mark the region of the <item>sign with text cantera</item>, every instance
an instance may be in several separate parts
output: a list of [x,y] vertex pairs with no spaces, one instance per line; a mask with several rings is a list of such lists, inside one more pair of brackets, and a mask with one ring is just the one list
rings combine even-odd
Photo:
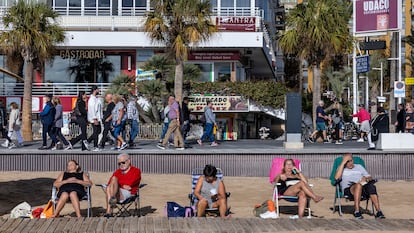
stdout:
[[217,96],[195,95],[193,96],[189,96],[189,102],[188,106],[191,112],[204,112],[204,110],[207,105],[206,101],[211,101],[213,106],[213,111],[218,112],[249,112],[249,103],[248,99],[245,99],[241,96]]
[[356,62],[356,72],[359,73],[364,73],[369,71],[369,56],[367,55],[363,55],[365,56],[357,56],[355,60]]
[[251,32],[255,32],[256,30],[256,17],[252,16],[217,16],[216,19],[216,23],[218,31],[236,31]]
[[355,0],[354,4],[355,20],[355,33],[378,32],[382,31],[386,31],[397,30],[401,28],[401,19],[402,9],[401,0]]

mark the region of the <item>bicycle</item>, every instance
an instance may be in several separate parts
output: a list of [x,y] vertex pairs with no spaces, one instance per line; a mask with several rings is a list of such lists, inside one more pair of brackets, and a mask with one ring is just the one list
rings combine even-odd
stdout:
[[346,140],[356,140],[360,134],[359,124],[358,126],[355,122],[351,121],[352,122],[345,122],[344,124],[344,128],[343,139]]

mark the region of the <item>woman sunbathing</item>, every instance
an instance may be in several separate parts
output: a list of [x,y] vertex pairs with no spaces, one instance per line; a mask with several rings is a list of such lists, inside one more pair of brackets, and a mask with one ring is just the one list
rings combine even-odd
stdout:
[[69,198],[75,211],[77,217],[81,217],[80,210],[80,199],[86,195],[85,187],[91,185],[92,183],[87,175],[82,172],[80,172],[80,168],[78,164],[75,160],[70,160],[67,164],[67,171],[63,172],[59,175],[54,183],[54,187],[58,188],[58,192],[57,196],[59,199],[53,217],[59,217],[60,212],[68,200]]
[[324,197],[315,194],[311,188],[308,184],[307,178],[297,169],[295,164],[292,159],[286,159],[283,166],[282,173],[276,176],[273,183],[281,183],[278,186],[278,192],[280,195],[291,196],[298,196],[298,215],[301,219],[304,215],[305,208],[306,206],[307,198],[311,198],[313,200],[317,203],[323,199]]

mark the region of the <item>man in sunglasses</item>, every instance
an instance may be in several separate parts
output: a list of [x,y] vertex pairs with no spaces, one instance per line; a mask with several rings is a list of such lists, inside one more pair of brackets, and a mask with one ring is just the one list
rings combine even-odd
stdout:
[[125,153],[118,155],[117,159],[119,168],[115,171],[109,180],[107,188],[106,187],[107,207],[105,217],[112,217],[112,208],[116,207],[116,203],[121,203],[130,197],[136,194],[140,183],[141,177],[141,173],[140,169],[131,165],[131,162],[128,154]]

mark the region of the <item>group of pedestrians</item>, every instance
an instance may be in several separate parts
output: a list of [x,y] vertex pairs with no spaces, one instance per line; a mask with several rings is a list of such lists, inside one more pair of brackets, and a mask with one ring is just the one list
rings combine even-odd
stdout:
[[[97,85],[92,86],[89,99],[85,91],[79,91],[74,109],[71,114],[71,121],[80,127],[80,133],[69,141],[65,139],[61,132],[63,125],[63,109],[59,97],[53,97],[49,94],[44,97],[46,102],[42,112],[40,114],[43,129],[42,136],[42,145],[39,149],[43,150],[47,149],[56,150],[61,142],[65,145],[65,150],[72,149],[75,144],[80,142],[82,151],[87,150],[100,151],[104,148],[109,136],[113,138],[115,142],[114,150],[123,150],[130,146],[134,146],[134,142],[139,130],[139,114],[137,104],[137,99],[133,96],[129,97],[129,102],[127,102],[127,98],[117,94],[106,93],[105,98],[107,105],[105,111],[103,109],[103,104],[99,98],[100,90]],[[130,133],[128,142],[125,140],[126,136],[126,124],[128,120],[130,127]],[[89,123],[92,128],[92,134],[87,138],[87,129]],[[48,147],[47,143],[47,136],[48,134],[52,142]],[[100,141],[100,134],[102,136]]]
[[[168,104],[162,112],[164,118],[163,123],[163,127],[160,140],[156,147],[164,150],[168,146],[171,135],[173,135],[174,146],[176,150],[184,150],[188,143],[186,139],[188,134],[190,130],[190,111],[188,107],[188,103],[189,101],[188,97],[184,97],[181,107],[178,102],[172,94],[168,98]],[[207,101],[203,116],[205,123],[203,135],[196,141],[200,146],[203,145],[203,140],[209,140],[211,146],[218,146],[218,144],[215,140],[214,131],[214,127],[217,127],[215,113],[214,115],[213,110],[212,101]]]

